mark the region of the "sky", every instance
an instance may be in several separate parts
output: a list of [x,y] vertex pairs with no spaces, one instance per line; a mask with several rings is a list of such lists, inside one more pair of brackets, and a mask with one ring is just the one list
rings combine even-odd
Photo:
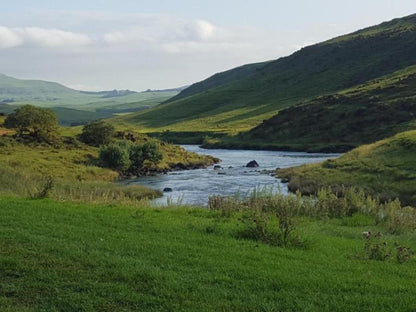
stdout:
[[179,0],[172,1],[162,0],[143,1],[139,0],[106,1],[102,0],[44,0],[16,0],[3,2],[0,14],[0,73],[23,79],[37,79],[58,82],[75,89],[95,91],[99,90],[128,89],[138,91],[149,89],[163,89],[184,86],[204,79],[216,73],[245,64],[270,60],[289,55],[300,48],[386,21],[416,13],[416,0],[410,0],[256,0],[219,0],[201,1]]

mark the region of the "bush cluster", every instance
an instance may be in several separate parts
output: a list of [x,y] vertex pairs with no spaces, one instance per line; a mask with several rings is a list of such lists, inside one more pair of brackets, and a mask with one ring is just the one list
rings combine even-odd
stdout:
[[125,175],[138,175],[142,174],[146,167],[150,167],[157,164],[162,160],[163,156],[155,142],[148,142],[144,144],[132,143],[133,142],[122,140],[124,141],[117,141],[101,147],[99,153],[99,158],[103,166],[116,170]]

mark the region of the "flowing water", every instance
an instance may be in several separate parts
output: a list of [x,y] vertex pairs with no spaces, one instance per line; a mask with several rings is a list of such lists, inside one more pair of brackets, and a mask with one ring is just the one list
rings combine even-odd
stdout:
[[[209,195],[236,195],[245,196],[257,189],[261,190],[265,189],[270,192],[275,192],[288,193],[287,184],[283,183],[277,178],[271,175],[271,171],[277,168],[283,168],[324,161],[324,160],[337,157],[341,154],[310,153],[296,152],[272,151],[234,150],[214,149],[205,149],[201,148],[196,145],[182,145],[186,150],[200,154],[209,154],[222,160],[220,164],[221,169],[214,169],[213,165],[205,169],[187,170],[170,172],[167,174],[161,174],[156,176],[142,177],[128,181],[129,184],[140,184],[156,189],[172,188],[172,192],[165,192],[163,197],[154,200],[155,205],[165,205],[170,203],[177,204],[175,203],[190,205],[207,205]],[[259,165],[259,168],[247,168],[246,165],[250,160],[256,160]]]

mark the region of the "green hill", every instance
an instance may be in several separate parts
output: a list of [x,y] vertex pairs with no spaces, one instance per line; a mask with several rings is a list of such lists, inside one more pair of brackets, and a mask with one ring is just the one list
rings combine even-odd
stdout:
[[250,131],[234,137],[226,138],[220,143],[213,144],[221,146],[255,148],[255,147],[292,149],[316,151],[344,151],[362,144],[370,143],[405,130],[416,129],[416,66],[412,66],[405,69],[347,90],[325,96],[321,96],[300,105],[296,105],[281,111],[274,117],[265,121]]
[[0,74],[0,112],[9,113],[13,112],[19,106],[26,104],[52,108],[57,113],[60,124],[63,125],[80,124],[101,118],[108,118],[120,114],[139,111],[161,103],[178,94],[180,89],[161,90],[140,92],[136,92],[128,90],[118,90],[94,92],[79,91],[71,89],[57,83],[37,80],[23,80],[10,77]]
[[345,154],[339,158],[321,163],[286,169],[278,170],[278,175],[289,179],[289,187],[291,191],[299,190],[305,194],[316,193],[321,187],[328,186],[340,191],[343,186],[361,187],[369,193],[377,195],[383,200],[398,198],[405,204],[416,205],[416,130],[399,133],[394,136],[369,145],[363,145]]
[[0,103],[16,105],[23,104],[31,104],[46,107],[65,106],[85,110],[93,110],[107,106],[111,106],[128,103],[138,103],[147,100],[158,99],[157,103],[161,103],[171,97],[176,95],[180,92],[175,89],[154,91],[136,92],[128,90],[117,90],[94,92],[90,92],[74,90],[57,83],[38,80],[25,80],[13,78],[0,73]]
[[214,76],[196,86],[195,85],[187,97],[184,92],[174,100],[152,109],[119,118],[118,122],[136,124],[150,132],[167,130],[184,132],[189,131],[233,132],[248,130],[274,115],[281,110],[317,97],[350,88],[416,64],[416,14],[403,18],[397,19],[344,36],[304,48],[289,56],[270,62],[249,66],[247,70],[239,75],[215,82],[221,75]]
[[87,103],[98,100],[103,95],[92,93],[90,94],[68,88],[58,83],[38,80],[25,80],[13,78],[2,74],[0,74],[0,102],[12,104],[17,104],[28,103],[46,107],[65,105],[76,105],[82,103]]

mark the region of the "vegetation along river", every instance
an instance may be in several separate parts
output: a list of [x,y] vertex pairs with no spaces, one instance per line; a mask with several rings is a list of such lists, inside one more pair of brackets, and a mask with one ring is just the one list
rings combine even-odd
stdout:
[[[141,177],[127,182],[131,184],[141,184],[156,189],[171,188],[172,192],[164,192],[164,196],[155,200],[154,203],[158,205],[165,205],[169,203],[177,203],[191,205],[207,205],[209,195],[238,195],[245,196],[256,190],[265,190],[275,192],[288,193],[287,184],[281,182],[281,180],[271,175],[276,168],[282,168],[323,161],[330,158],[337,158],[340,154],[311,153],[297,152],[273,151],[234,150],[214,149],[203,149],[196,145],[182,145],[186,150],[202,154],[208,154],[221,159],[221,170],[212,166],[205,169],[188,170],[171,172],[155,176]],[[247,163],[255,159],[260,167],[252,168],[246,167]]]

